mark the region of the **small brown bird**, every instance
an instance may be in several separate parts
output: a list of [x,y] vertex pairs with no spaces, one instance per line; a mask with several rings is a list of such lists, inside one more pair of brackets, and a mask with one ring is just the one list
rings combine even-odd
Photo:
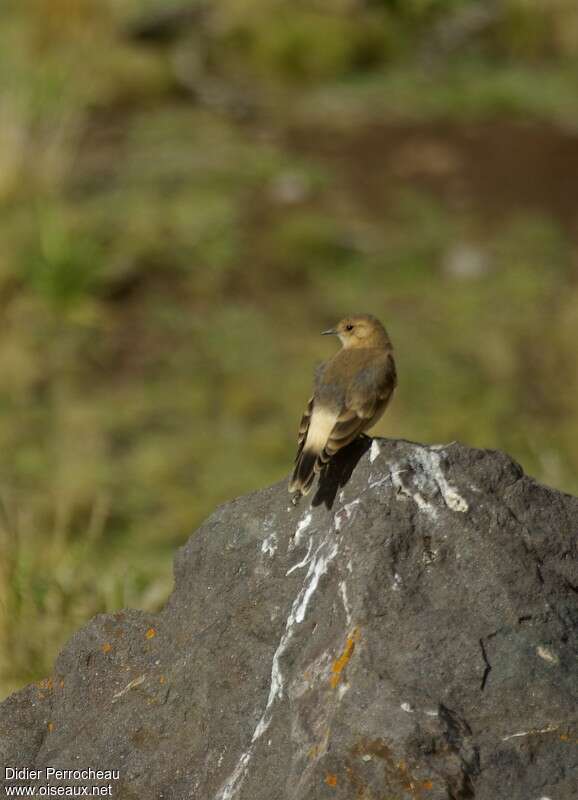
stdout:
[[296,499],[310,491],[315,476],[337,451],[351,442],[378,421],[387,407],[397,383],[397,378],[392,345],[386,330],[378,319],[371,315],[365,314],[344,318],[334,329],[323,331],[323,335],[334,334],[338,336],[343,348],[332,358],[318,367],[315,375],[314,390],[300,423],[295,467],[288,491],[296,494]]

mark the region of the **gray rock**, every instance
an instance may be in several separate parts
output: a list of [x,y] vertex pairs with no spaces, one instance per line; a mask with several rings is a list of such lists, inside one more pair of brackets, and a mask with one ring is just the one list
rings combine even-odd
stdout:
[[578,569],[577,564],[578,500],[537,484],[503,453],[469,449],[457,444],[432,448],[402,441],[360,440],[337,457],[317,494],[291,506],[285,482],[234,501],[218,509],[176,555],[174,592],[160,615],[129,611],[95,618],[72,638],[57,660],[51,683],[29,687],[0,705],[0,763],[14,767],[119,769],[119,780],[112,780],[112,797],[179,800],[355,800],[449,800],[569,800],[578,796]]

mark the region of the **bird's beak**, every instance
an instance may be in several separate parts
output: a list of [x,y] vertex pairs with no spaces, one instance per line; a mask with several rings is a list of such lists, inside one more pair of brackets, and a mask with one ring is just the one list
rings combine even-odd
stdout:
[[325,331],[323,331],[321,335],[333,335],[337,334],[337,331],[334,329],[329,329]]

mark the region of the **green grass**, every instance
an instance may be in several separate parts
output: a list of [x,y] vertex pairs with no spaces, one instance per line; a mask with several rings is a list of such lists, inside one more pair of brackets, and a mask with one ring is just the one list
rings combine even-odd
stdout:
[[338,128],[347,128],[385,118],[396,121],[432,122],[442,120],[467,123],[499,118],[540,120],[574,128],[578,125],[578,113],[574,101],[578,88],[576,65],[574,61],[561,64],[548,62],[530,63],[508,60],[498,67],[488,60],[470,56],[448,60],[436,65],[408,63],[367,74],[354,75],[349,79],[314,87],[299,94],[294,113],[309,122],[330,123]]

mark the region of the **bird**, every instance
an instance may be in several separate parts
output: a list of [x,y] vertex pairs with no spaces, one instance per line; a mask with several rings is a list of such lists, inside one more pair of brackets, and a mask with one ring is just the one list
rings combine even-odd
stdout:
[[294,503],[310,491],[315,477],[336,453],[370,428],[380,419],[391,399],[397,384],[397,375],[392,343],[384,326],[375,316],[368,314],[356,314],[344,318],[333,328],[322,332],[323,335],[337,335],[343,347],[329,360],[319,365],[315,373],[313,393],[308,402],[299,426],[297,451],[294,470],[289,485],[289,492],[294,495]]

